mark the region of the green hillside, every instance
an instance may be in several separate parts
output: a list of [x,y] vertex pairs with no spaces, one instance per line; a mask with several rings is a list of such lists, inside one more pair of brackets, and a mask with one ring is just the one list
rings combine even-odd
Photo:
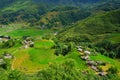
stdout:
[[39,19],[41,15],[43,15],[46,11],[47,10],[44,5],[40,4],[35,4],[33,1],[29,0],[24,1],[22,0],[18,0],[13,3],[11,3],[11,4],[4,7],[0,9],[0,14],[1,12],[0,17],[0,23],[3,24],[8,24],[12,22],[19,22],[24,21],[28,23],[31,23]]
[[[38,25],[39,23],[40,26],[44,26],[43,25],[50,28],[51,27],[60,27],[73,24],[74,23],[79,20],[85,19],[87,17],[91,15],[92,14],[88,11],[84,11],[77,8],[76,7],[63,7],[63,9],[62,7],[60,11],[60,8],[56,8],[56,10],[54,9],[51,11],[46,13],[45,15],[41,16],[41,19],[35,23],[33,24]],[[71,9],[73,8],[73,10]],[[59,11],[56,11],[57,10]]]
[[120,39],[119,41],[120,37],[119,38],[120,34],[120,17],[119,13],[120,15],[120,10],[114,10],[114,11],[103,13],[99,13],[95,16],[92,16],[84,20],[78,22],[72,26],[68,29],[65,30],[58,35],[58,37],[61,41],[68,42],[75,42],[76,44],[85,45],[89,47],[94,48],[94,49],[102,54],[103,54],[112,58],[116,58],[115,57],[119,58],[120,54],[119,56],[120,44],[119,46],[120,42]]
[[[96,16],[92,16],[84,20],[80,21],[79,21],[75,24],[69,29],[60,34],[59,36],[61,40],[66,40],[70,38],[72,39],[72,38],[74,39],[79,38],[80,34],[82,37],[82,35],[86,35],[86,37],[92,36],[91,39],[92,37],[95,38],[94,36],[101,35],[102,37],[102,34],[105,35],[103,34],[107,35],[105,34],[119,33],[120,31],[120,27],[119,29],[120,25],[120,21],[119,17],[120,19],[119,13],[120,15],[120,10],[116,10],[114,11],[102,13],[98,13]],[[76,37],[77,36],[79,37]]]

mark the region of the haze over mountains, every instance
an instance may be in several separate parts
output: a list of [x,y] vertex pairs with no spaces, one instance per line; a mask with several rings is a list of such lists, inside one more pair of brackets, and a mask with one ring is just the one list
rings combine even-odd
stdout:
[[[57,14],[59,14],[61,11],[59,11],[60,7],[61,9],[62,10],[64,9],[64,13],[63,10],[62,13],[64,15],[58,15],[56,17],[60,25],[55,25],[57,26],[64,25],[68,25],[68,23],[72,23],[85,18],[87,17],[96,10],[98,11],[102,10],[104,11],[108,11],[112,10],[117,9],[120,7],[120,1],[114,0],[116,1],[107,0],[103,1],[105,0],[100,1],[102,0],[49,0],[24,0],[1,0],[0,5],[0,23],[5,24],[7,24],[11,22],[19,21],[24,21],[30,23],[32,25],[38,25],[42,26],[45,23],[46,27],[48,24],[50,27],[54,24],[56,24],[54,20],[53,19],[53,24],[49,24],[45,22],[44,22],[40,22],[43,16],[48,14],[48,12],[52,12],[50,11],[55,9],[55,7],[58,11],[53,11],[58,13]],[[59,16],[63,16],[65,15],[67,11],[69,11],[68,12],[66,16],[66,18],[68,18],[70,19],[67,23],[63,21],[59,18]],[[83,18],[81,18],[73,20],[73,17],[75,17],[76,19],[79,15],[81,17],[83,16]],[[70,14],[73,12],[73,16]],[[73,7],[75,8],[73,10],[72,6]],[[56,14],[52,13],[54,14],[52,15],[56,15]],[[82,14],[86,14],[84,15],[80,15]],[[48,21],[48,22],[52,23],[49,21]],[[58,9],[56,8],[57,7],[58,7]],[[70,11],[67,10],[72,10]],[[67,5],[67,9],[66,7]],[[72,7],[70,7],[71,5]],[[64,7],[61,7],[62,6]],[[83,10],[83,13],[82,12]]]

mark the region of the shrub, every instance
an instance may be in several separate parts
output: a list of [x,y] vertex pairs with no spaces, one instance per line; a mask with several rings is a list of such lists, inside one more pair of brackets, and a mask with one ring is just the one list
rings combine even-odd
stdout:
[[114,66],[110,67],[108,70],[108,73],[112,74],[116,74],[118,71],[117,67],[112,67]]

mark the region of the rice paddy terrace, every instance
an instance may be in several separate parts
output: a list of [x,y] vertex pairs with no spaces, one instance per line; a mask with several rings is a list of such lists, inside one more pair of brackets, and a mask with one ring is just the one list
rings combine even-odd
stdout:
[[[80,56],[81,56],[80,51],[79,53],[75,47],[74,50],[70,52],[69,53],[69,54],[65,56],[61,55],[57,56],[53,53],[55,53],[55,49],[52,48],[55,44],[53,40],[42,39],[42,37],[46,35],[47,34],[52,34],[53,32],[49,30],[46,29],[44,30],[33,28],[24,28],[19,25],[21,27],[15,28],[13,28],[13,26],[8,29],[4,28],[0,30],[0,33],[4,35],[8,35],[11,36],[12,39],[16,39],[16,45],[10,48],[5,48],[0,50],[0,54],[1,54],[6,51],[13,55],[14,57],[11,61],[11,69],[14,70],[19,70],[28,74],[31,74],[39,71],[46,68],[51,64],[56,63],[60,63],[66,60],[67,59],[74,59],[76,62],[76,67],[80,70],[82,71],[91,70],[91,72],[96,73],[95,71],[91,69],[87,64],[86,66],[86,61],[82,60]],[[102,61],[108,64],[105,65],[107,66],[99,66],[105,71],[107,71],[109,67],[113,66],[114,64],[119,70],[120,64],[120,62],[116,60],[106,57],[100,54],[99,54],[95,56],[94,55],[90,55],[90,59],[96,61]],[[24,48],[20,48],[24,45],[21,44],[22,38],[22,36],[31,36],[34,40],[34,47]],[[17,25],[18,27],[18,24],[15,24],[14,27]],[[91,49],[87,49],[91,51],[93,50]]]

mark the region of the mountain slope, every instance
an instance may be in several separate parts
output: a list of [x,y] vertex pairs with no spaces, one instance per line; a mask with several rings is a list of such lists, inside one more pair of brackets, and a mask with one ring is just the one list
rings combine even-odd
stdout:
[[[103,6],[102,5],[100,6],[100,4],[102,4],[102,2],[106,2],[109,3],[109,2],[106,1],[111,1],[112,4],[112,7],[113,9],[116,9],[116,7],[114,8],[113,4],[115,5],[116,3],[112,3],[112,2],[115,2],[110,0],[102,0],[101,2],[100,0],[58,0],[56,1],[56,0],[50,0],[50,1],[49,0],[2,0],[2,1],[0,1],[0,24],[8,24],[13,22],[26,22],[30,24],[33,26],[34,24],[36,24],[41,26],[41,23],[45,23],[41,21],[41,18],[43,18],[44,15],[48,15],[49,13],[52,13],[52,11],[51,10],[55,10],[56,9],[57,12],[59,13],[59,15],[57,15],[57,17],[55,17],[55,18],[57,18],[58,21],[56,21],[60,23],[61,26],[61,23],[62,23],[62,25],[67,25],[71,23],[73,23],[79,20],[86,18],[86,17],[90,16],[88,14],[91,13],[91,12],[94,13],[95,12],[94,9],[96,9],[96,11],[102,10],[101,9]],[[74,6],[74,7],[77,7],[77,8],[75,8],[76,9],[76,11],[71,11],[68,8],[63,8],[63,9],[61,9],[61,11],[60,11],[60,8],[62,8],[62,7],[70,6],[70,7],[73,7]],[[50,25],[53,26],[53,25],[56,25],[56,22],[54,20],[51,21],[48,21],[47,26],[50,26]],[[101,8],[99,9],[95,7],[98,6],[99,7],[100,6]],[[119,3],[118,2],[117,9],[120,8],[118,7],[119,6]],[[109,5],[105,6],[105,10],[107,6],[109,8]],[[93,10],[89,10],[92,6],[93,8],[92,8]],[[80,9],[81,10],[82,9],[83,11],[78,11],[78,9]],[[62,18],[62,16],[67,16]],[[60,7],[60,8],[57,8],[57,7]],[[51,18],[54,19],[54,17]],[[95,5],[93,5],[94,3]],[[104,6],[105,4],[103,4]],[[93,6],[95,6],[94,8]],[[63,11],[65,11],[64,13]],[[89,11],[88,13],[87,11]],[[73,16],[72,14],[74,14]],[[59,17],[61,17],[60,19]],[[64,20],[63,18],[65,18]],[[57,26],[59,26],[58,24]],[[99,3],[99,6],[98,6]],[[62,14],[61,11],[62,11]],[[110,7],[110,8],[112,8]],[[77,8],[79,8],[77,9]],[[58,11],[57,10],[58,9]],[[47,13],[47,12],[49,12]],[[65,14],[67,14],[65,15]],[[84,16],[86,16],[84,17]],[[69,19],[67,20],[67,19]],[[83,17],[83,18],[82,18]],[[50,19],[51,20],[51,19]]]
[[17,22],[22,21],[29,22],[30,23],[35,21],[39,19],[41,15],[43,15],[46,11],[47,9],[43,6],[45,5],[39,5],[34,3],[30,0],[22,1],[24,0],[19,1],[21,0],[18,0],[8,6],[5,7],[0,10],[0,23],[3,24],[7,24],[11,22]]
[[108,11],[118,9],[120,9],[120,1],[119,0],[115,0],[113,1],[101,2],[103,3],[96,5],[98,6],[93,7],[93,9],[99,11],[99,10]]
[[81,35],[85,35],[85,33],[88,37],[88,35],[91,36],[105,34],[109,33],[113,33],[117,32],[118,34],[120,31],[120,17],[119,13],[120,15],[120,10],[116,10],[114,11],[113,11],[105,13],[100,13],[97,15],[96,16],[92,16],[84,20],[78,22],[69,29],[63,32],[59,35],[60,39],[64,41],[67,40],[73,39],[75,40],[76,38],[80,38]]
[[119,13],[120,15],[120,10],[113,10],[115,11],[106,12],[97,14],[96,16],[92,16],[84,20],[78,22],[68,29],[65,30],[58,35],[58,37],[60,40],[61,41],[68,42],[66,43],[71,42],[75,42],[76,44],[77,45],[86,46],[93,49],[98,52],[102,54],[111,58],[116,58],[120,59],[120,17]]
[[73,7],[63,7],[65,8],[62,7],[58,8],[56,10],[56,8],[51,11],[46,13],[45,15],[41,16],[40,20],[36,22],[38,23],[35,24],[39,25],[38,24],[42,26],[45,25],[43,26],[52,27],[58,27],[72,24],[79,20],[85,19],[87,17],[91,15],[91,13],[87,11],[80,10],[79,8]]

